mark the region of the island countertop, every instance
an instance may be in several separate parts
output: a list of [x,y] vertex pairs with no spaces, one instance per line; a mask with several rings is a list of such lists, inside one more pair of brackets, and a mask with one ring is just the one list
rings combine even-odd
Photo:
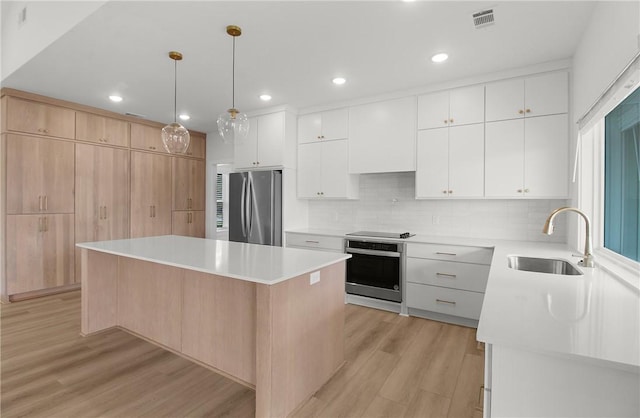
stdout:
[[272,285],[352,257],[345,254],[296,249],[198,238],[171,235],[163,236],[80,243],[76,244],[77,247],[191,270],[265,284]]

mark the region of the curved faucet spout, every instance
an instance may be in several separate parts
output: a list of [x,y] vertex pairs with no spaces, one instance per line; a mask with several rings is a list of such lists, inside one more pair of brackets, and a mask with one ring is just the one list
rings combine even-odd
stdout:
[[548,235],[552,234],[554,229],[554,225],[553,223],[555,216],[562,212],[571,211],[579,214],[585,220],[585,234],[584,257],[582,264],[585,267],[595,267],[595,264],[592,247],[591,228],[589,217],[579,209],[571,207],[560,207],[552,212],[547,219],[544,225],[542,232]]

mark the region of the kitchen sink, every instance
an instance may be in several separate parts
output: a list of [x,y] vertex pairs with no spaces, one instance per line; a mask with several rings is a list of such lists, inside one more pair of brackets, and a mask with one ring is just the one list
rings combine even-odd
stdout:
[[508,256],[508,267],[517,270],[551,274],[568,275],[581,275],[584,274],[570,263],[564,260],[558,259],[538,258],[522,256]]

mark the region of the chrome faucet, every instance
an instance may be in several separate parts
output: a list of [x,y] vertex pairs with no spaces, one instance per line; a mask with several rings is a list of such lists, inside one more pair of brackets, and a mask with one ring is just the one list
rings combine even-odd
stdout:
[[570,207],[562,207],[555,210],[550,214],[545,223],[542,231],[544,234],[551,235],[554,229],[553,221],[556,215],[562,212],[569,211],[575,212],[582,216],[585,221],[586,228],[585,233],[584,258],[579,264],[585,267],[595,267],[595,260],[593,255],[592,246],[591,229],[590,220],[586,214],[576,208]]

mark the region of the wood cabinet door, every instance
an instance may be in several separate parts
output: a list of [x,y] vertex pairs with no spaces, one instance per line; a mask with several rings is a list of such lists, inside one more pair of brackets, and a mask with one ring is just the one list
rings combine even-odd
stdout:
[[480,123],[484,123],[485,111],[485,89],[484,85],[479,85],[456,89],[450,91],[449,110],[450,126],[456,126]]
[[532,77],[525,80],[525,117],[533,117],[547,115],[566,113],[568,112],[568,99],[569,95],[568,82],[568,73],[564,72],[559,72]]
[[172,203],[171,182],[171,157],[162,155],[131,151],[131,175],[130,238],[171,234]]
[[484,124],[474,124],[470,125],[458,126],[449,128],[449,197],[482,197],[484,193]]
[[418,132],[417,147],[416,194],[416,198],[442,198],[448,196],[448,157],[448,136],[449,128],[434,129],[422,130]]
[[8,215],[6,230],[6,259],[7,291],[10,295],[37,290],[57,287],[74,283],[74,216],[70,214],[58,214],[56,215]]
[[204,159],[206,158],[206,136],[198,134],[190,134],[190,144],[188,149],[186,153],[187,156],[190,156],[195,158]]
[[336,110],[326,111],[321,113],[321,132],[322,140],[348,139],[348,109],[338,109]]
[[172,157],[172,164],[173,202],[173,210],[205,210],[205,161],[179,157]]
[[7,126],[8,130],[65,138],[75,139],[75,111],[69,109],[33,102],[12,97],[9,97],[7,104]]
[[567,198],[569,194],[569,168],[567,163],[569,150],[568,119],[567,114],[556,115],[525,119],[524,140],[524,197]]
[[134,123],[130,123],[131,148],[151,151],[162,152],[166,152],[164,148],[161,136],[161,128],[152,126]]
[[7,214],[48,213],[74,213],[74,144],[70,142],[8,134],[7,139],[7,162],[6,166],[7,184]]
[[428,129],[445,127],[449,125],[449,91],[444,91],[442,92],[432,93],[419,96],[418,99],[418,129]]
[[258,121],[257,156],[257,165],[260,167],[265,167],[282,166],[284,162],[283,159],[285,140],[284,142],[285,129],[284,112],[275,113],[259,116]]
[[322,143],[308,143],[298,145],[297,192],[298,198],[317,198],[321,197],[320,192],[322,192],[322,165],[321,161],[322,149]]
[[524,157],[524,119],[485,123],[485,197],[521,197],[523,193]]
[[321,176],[323,197],[330,198],[347,198],[349,191],[348,156],[348,145],[347,140],[335,140],[322,143],[322,150],[321,159],[322,163]]
[[174,211],[172,219],[172,234],[177,235],[205,238],[205,211]]
[[129,187],[130,151],[126,150],[83,144],[76,144],[76,201],[75,206],[76,242],[86,242],[127,238],[129,234]]
[[298,117],[298,144],[317,142],[321,140],[322,130],[322,113],[314,113],[312,114],[303,115]]
[[525,102],[524,93],[524,79],[515,79],[486,84],[486,122],[523,118]]
[[124,121],[100,116],[82,112],[76,112],[76,139],[119,146],[128,147],[130,131],[128,122]]
[[246,138],[234,141],[234,161],[236,169],[256,168],[257,156],[258,130],[258,118],[249,118],[250,124],[248,134]]

